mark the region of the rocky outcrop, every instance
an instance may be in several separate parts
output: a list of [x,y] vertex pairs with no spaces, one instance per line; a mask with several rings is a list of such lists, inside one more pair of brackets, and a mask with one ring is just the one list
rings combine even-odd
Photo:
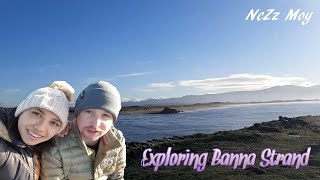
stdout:
[[183,111],[179,111],[175,109],[167,107],[165,107],[162,111],[153,113],[150,114],[173,114],[178,113]]

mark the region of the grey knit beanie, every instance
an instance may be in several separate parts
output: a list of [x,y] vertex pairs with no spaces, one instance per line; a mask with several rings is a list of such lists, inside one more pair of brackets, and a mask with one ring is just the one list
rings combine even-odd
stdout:
[[75,108],[75,115],[76,117],[83,111],[87,109],[101,109],[106,111],[112,114],[114,118],[114,121],[116,121],[120,110],[121,110],[121,98],[119,93],[117,89],[111,84],[107,82],[103,81],[98,82],[90,85],[83,90],[78,97],[76,101]]

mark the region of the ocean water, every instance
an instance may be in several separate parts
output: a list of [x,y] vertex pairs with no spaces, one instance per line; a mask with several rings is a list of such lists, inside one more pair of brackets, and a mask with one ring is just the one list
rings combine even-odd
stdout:
[[294,103],[279,103],[243,105],[231,107],[216,108],[188,111],[177,114],[160,115],[154,114],[126,115],[120,115],[118,120],[115,126],[123,132],[127,142],[134,141],[143,141],[155,139],[160,139],[164,137],[168,137],[184,135],[189,135],[197,133],[213,133],[219,131],[240,129],[241,128],[250,126],[254,124],[273,120],[277,120],[279,116],[294,117],[308,115],[320,115],[320,102],[298,102]]

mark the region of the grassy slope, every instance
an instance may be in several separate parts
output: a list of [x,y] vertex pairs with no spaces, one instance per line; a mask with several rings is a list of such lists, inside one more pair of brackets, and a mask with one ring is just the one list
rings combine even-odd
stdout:
[[[198,134],[190,136],[177,137],[166,139],[149,141],[145,143],[138,143],[132,142],[127,145],[127,166],[125,170],[125,178],[128,179],[217,179],[320,179],[320,117],[306,116],[292,119],[281,120],[257,124],[251,127],[233,131],[227,131],[210,134]],[[154,172],[152,167],[141,167],[140,162],[142,158],[142,153],[144,149],[151,148],[156,152],[166,152],[168,147],[173,147],[172,151],[177,153],[182,152],[184,153],[187,148],[194,152],[200,154],[205,152],[209,152],[207,165],[204,171],[200,173],[193,170],[193,166],[160,167],[158,171]],[[304,152],[308,147],[312,147],[310,158],[308,166],[301,168],[297,170],[293,167],[277,166],[265,168],[260,168],[259,165],[261,152],[267,148],[275,149],[279,152],[285,153],[289,152],[293,153]],[[212,157],[212,149],[219,148],[223,153],[228,152],[238,153],[242,152],[247,154],[254,152],[257,156],[255,166],[244,170],[239,168],[235,170],[230,166],[210,166]],[[288,135],[298,135],[301,137],[292,137]]]

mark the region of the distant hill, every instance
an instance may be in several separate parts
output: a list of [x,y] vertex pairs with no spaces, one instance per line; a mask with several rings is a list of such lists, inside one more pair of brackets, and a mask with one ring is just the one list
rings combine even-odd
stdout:
[[241,91],[231,92],[216,94],[194,95],[189,95],[181,97],[176,98],[160,99],[149,99],[141,101],[135,102],[123,102],[122,105],[125,106],[144,106],[149,105],[147,106],[158,105],[171,105],[192,104],[199,103],[222,102],[255,102],[276,101],[299,100],[313,100],[320,99],[320,85],[309,87],[305,87],[288,85],[286,86],[277,86],[261,90],[253,91]]

